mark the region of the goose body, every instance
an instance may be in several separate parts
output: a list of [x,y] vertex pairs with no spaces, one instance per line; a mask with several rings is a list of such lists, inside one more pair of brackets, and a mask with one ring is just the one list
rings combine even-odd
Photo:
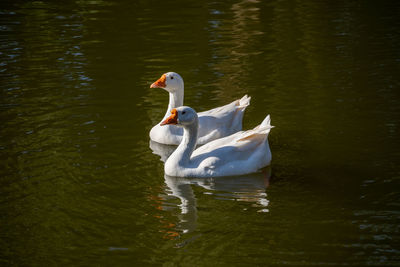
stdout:
[[172,110],[172,115],[162,122],[161,125],[166,125],[175,124],[178,126],[183,127],[184,133],[182,141],[178,147],[167,160],[164,167],[165,173],[170,176],[185,177],[213,177],[242,175],[256,172],[260,169],[270,164],[271,158],[271,153],[268,142],[268,135],[272,127],[270,124],[270,115],[267,116],[260,125],[251,130],[237,132],[231,135],[210,142],[196,149],[195,150],[198,133],[198,117],[196,113],[192,108],[183,106]]
[[[216,139],[230,135],[242,129],[242,122],[245,109],[250,103],[251,98],[246,95],[239,99],[234,101],[224,106],[219,107],[206,111],[198,113],[199,123],[200,127],[199,128],[197,144],[202,145]],[[169,104],[165,115],[162,121],[166,119],[169,116],[172,109],[179,107],[183,105],[184,91],[184,85],[183,80],[179,74],[173,72],[169,72],[162,75],[160,79],[159,79],[150,86],[152,88],[162,88],[169,92]],[[183,129],[174,125],[166,125],[162,127],[159,123],[150,130],[150,138],[151,140],[162,144],[177,145],[181,143],[183,136]]]

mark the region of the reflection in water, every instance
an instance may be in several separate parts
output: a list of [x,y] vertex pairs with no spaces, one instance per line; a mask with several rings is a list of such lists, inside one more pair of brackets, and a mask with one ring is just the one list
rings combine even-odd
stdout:
[[[241,176],[208,178],[191,178],[173,177],[165,175],[165,182],[167,186],[165,193],[169,196],[177,197],[181,202],[178,206],[180,210],[178,217],[179,222],[176,229],[184,234],[192,232],[196,229],[198,216],[197,211],[197,200],[194,192],[192,186],[198,186],[206,190],[205,194],[214,196],[217,201],[226,200],[247,202],[252,203],[252,207],[256,207],[258,212],[268,212],[268,206],[269,202],[266,197],[265,189],[268,187],[271,174],[271,168],[267,167],[260,172]],[[168,203],[169,198],[165,198],[164,207],[171,207]]]
[[[209,31],[210,37],[213,41],[211,44],[212,50],[212,66],[214,73],[217,77],[214,85],[218,88],[218,99],[233,99],[238,95],[246,93],[249,94],[248,84],[244,84],[247,77],[252,74],[253,61],[263,53],[257,45],[260,41],[260,37],[265,33],[261,29],[259,0],[243,0],[231,5],[230,9],[233,14],[232,20],[229,24],[221,19],[220,13],[216,13],[212,8],[211,12],[211,19],[209,22],[212,26]],[[221,41],[228,38],[229,42]]]
[[150,140],[149,145],[154,154],[160,156],[160,160],[163,162],[165,162],[168,158],[175,150],[177,147],[177,146],[161,144],[157,142]]

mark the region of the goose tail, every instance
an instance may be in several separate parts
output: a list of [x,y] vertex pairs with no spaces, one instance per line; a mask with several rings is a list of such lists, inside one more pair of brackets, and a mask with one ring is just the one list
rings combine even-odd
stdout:
[[268,139],[267,138],[271,128],[275,127],[270,125],[271,122],[270,115],[267,115],[265,119],[263,120],[261,124],[256,127],[252,130],[246,131],[244,136],[237,141],[254,140],[258,140],[263,142]]
[[269,130],[275,127],[271,125],[271,120],[270,115],[267,115],[265,118],[258,127],[255,128],[261,133],[267,134],[271,131]]
[[251,96],[250,98],[247,94],[245,95],[240,99],[239,100],[239,106],[238,104],[239,108],[240,108],[244,110],[246,107],[250,105]]
[[265,119],[261,122],[260,126],[261,128],[268,127],[268,128],[272,128],[275,126],[271,126],[271,120],[270,115],[267,115]]

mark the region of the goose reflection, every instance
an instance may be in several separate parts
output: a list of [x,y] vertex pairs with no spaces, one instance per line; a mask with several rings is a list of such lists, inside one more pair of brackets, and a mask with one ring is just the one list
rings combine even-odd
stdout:
[[271,168],[269,167],[262,170],[262,172],[239,176],[227,177],[205,178],[190,178],[174,177],[165,175],[166,190],[165,191],[167,195],[178,198],[181,202],[178,206],[180,210],[178,217],[179,221],[177,225],[177,230],[183,233],[188,233],[194,231],[197,225],[197,200],[193,190],[192,186],[199,186],[207,190],[206,194],[213,195],[215,199],[222,200],[230,200],[247,202],[251,203],[251,206],[259,208],[257,212],[268,212],[267,208],[269,203],[265,190],[269,184],[271,173]]
[[160,156],[160,160],[163,162],[165,162],[168,158],[175,150],[178,147],[174,145],[167,145],[158,143],[151,140],[150,141],[149,146],[153,153],[159,156]]

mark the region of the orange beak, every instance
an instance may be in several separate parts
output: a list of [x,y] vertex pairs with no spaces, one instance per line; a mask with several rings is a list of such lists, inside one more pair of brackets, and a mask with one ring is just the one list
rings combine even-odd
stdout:
[[176,110],[177,109],[172,109],[171,114],[171,115],[162,122],[161,123],[160,125],[162,126],[167,124],[171,124],[174,125],[178,123],[178,114]]
[[166,86],[166,76],[164,73],[157,81],[152,84],[151,84],[150,88],[165,88]]

